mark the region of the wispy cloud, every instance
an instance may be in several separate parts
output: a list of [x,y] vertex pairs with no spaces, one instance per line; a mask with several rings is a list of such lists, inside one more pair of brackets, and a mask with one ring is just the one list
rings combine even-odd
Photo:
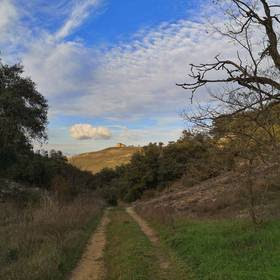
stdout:
[[1,0],[0,3],[1,8],[0,11],[0,32],[8,28],[16,19],[18,15],[15,7],[10,0]]
[[72,103],[75,96],[82,95],[84,91],[86,91],[91,78],[89,74],[90,70],[90,60],[88,60],[88,51],[78,42],[69,41],[56,43],[42,38],[43,39],[36,41],[26,54],[24,54],[22,59],[25,66],[26,73],[31,76],[37,84],[39,89],[49,100],[51,104],[51,110],[56,111],[58,108],[54,98],[65,98],[67,102]]
[[[163,116],[178,115],[185,107],[189,100],[186,92],[176,86],[176,82],[184,82],[190,63],[198,63],[208,61],[219,53],[224,51],[228,56],[235,46],[228,45],[227,41],[221,38],[218,34],[206,32],[206,25],[185,20],[170,24],[163,24],[157,28],[141,32],[134,40],[129,43],[119,45],[105,53],[100,53],[98,65],[91,71],[90,82],[87,87],[74,103],[65,104],[59,109],[74,115],[81,113],[86,116],[120,119],[132,119]],[[199,98],[206,100],[209,95],[205,90]]]
[[[206,24],[183,20],[172,23],[164,23],[159,26],[140,31],[129,43],[119,43],[116,47],[101,52],[98,48],[88,48],[81,42],[66,40],[67,36],[83,23],[92,7],[97,8],[101,2],[97,0],[83,0],[73,5],[72,9],[62,27],[52,33],[42,30],[40,36],[32,39],[32,43],[22,55],[22,59],[27,74],[31,76],[38,85],[40,91],[47,96],[50,102],[52,112],[81,116],[98,117],[113,119],[139,119],[147,117],[154,118],[165,117],[177,115],[183,110],[189,100],[185,91],[175,86],[176,82],[184,81],[187,74],[189,63],[198,63],[207,61],[221,52],[232,53],[233,46],[229,45],[227,41],[221,38],[218,34],[206,32]],[[206,91],[200,95],[202,99],[206,99],[208,95]]]
[[20,23],[21,15],[16,6],[13,0],[0,0],[0,50],[2,58],[4,57],[6,61],[11,62],[15,62],[12,60],[20,58],[18,56],[19,50],[22,50],[24,45],[26,41],[26,37],[29,37],[30,32],[23,27]]
[[[67,7],[68,14],[61,25],[51,32],[42,27],[36,27],[35,31],[22,24],[17,24],[21,19],[19,12],[11,0],[0,0],[4,5],[6,12],[0,11],[0,34],[10,34],[8,39],[0,35],[0,49],[10,45],[15,46],[18,54],[12,57],[16,59],[21,56],[26,72],[37,84],[39,89],[49,100],[51,114],[74,116],[92,118],[100,118],[109,120],[127,121],[153,119],[157,124],[156,128],[124,129],[107,141],[122,141],[135,144],[149,141],[173,139],[178,136],[181,128],[175,127],[169,129],[189,102],[189,95],[183,90],[176,86],[176,82],[184,82],[187,75],[189,63],[198,63],[208,61],[219,53],[223,53],[227,56],[232,55],[234,47],[215,33],[206,32],[206,24],[185,20],[169,23],[139,31],[131,40],[125,43],[120,42],[112,48],[105,50],[97,47],[90,48],[85,46],[82,41],[75,41],[69,37],[89,16],[91,12],[100,7],[102,1],[94,0],[72,1]],[[80,127],[76,127],[75,131],[79,131],[81,138],[90,136]],[[207,100],[209,93],[205,90],[200,96],[200,100]],[[69,136],[66,129],[65,135]]]
[[92,7],[96,7],[100,4],[100,0],[88,0],[84,1],[78,1],[75,5],[70,15],[67,19],[63,26],[55,33],[55,38],[58,39],[63,39],[69,35],[70,35],[73,30],[81,25],[85,19],[89,16]]
[[[25,43],[14,33],[11,37],[19,39],[11,45],[18,46],[24,46],[24,50],[19,51],[17,47],[18,53],[15,57],[11,54],[16,61],[19,55],[22,62],[24,64],[26,75],[31,76],[38,86],[38,88],[49,100],[52,113],[57,111],[57,102],[54,98],[62,99],[66,97],[69,102],[73,102],[73,97],[84,94],[89,86],[91,79],[91,75],[92,67],[96,64],[90,58],[92,55],[93,51],[88,49],[79,41],[64,39],[78,28],[81,24],[82,25],[88,16],[102,4],[102,0],[82,0],[78,1],[69,1],[75,3],[67,7],[69,13],[61,27],[56,31],[50,32],[42,28],[36,27],[36,32],[32,30],[28,32],[22,32],[25,36]],[[5,40],[0,38],[0,47],[5,44]],[[19,25],[14,29],[19,30]],[[24,7],[20,10],[24,13]],[[22,27],[27,31],[28,27]],[[50,14],[49,10],[45,13]],[[57,8],[55,6],[53,13]]]

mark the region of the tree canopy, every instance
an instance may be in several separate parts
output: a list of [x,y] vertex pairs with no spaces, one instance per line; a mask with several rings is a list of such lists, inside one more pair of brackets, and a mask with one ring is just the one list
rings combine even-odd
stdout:
[[62,195],[66,197],[77,194],[86,189],[95,189],[92,183],[93,179],[93,175],[88,172],[82,171],[67,163],[67,159],[63,156],[62,152],[53,150],[49,151],[40,151],[34,152],[33,147],[34,141],[38,141],[42,142],[47,140],[46,128],[47,124],[47,114],[48,108],[47,101],[41,93],[39,93],[34,82],[29,78],[23,76],[23,66],[18,64],[10,66],[0,62],[0,179],[4,179],[19,182],[26,186],[34,186],[38,188],[42,188]]
[[48,107],[46,99],[37,91],[35,84],[30,78],[23,77],[23,67],[17,64],[12,66],[6,65],[0,61],[0,162],[2,171],[15,161],[16,157],[31,150],[33,140],[45,140],[47,137],[46,133],[47,117],[47,113]]

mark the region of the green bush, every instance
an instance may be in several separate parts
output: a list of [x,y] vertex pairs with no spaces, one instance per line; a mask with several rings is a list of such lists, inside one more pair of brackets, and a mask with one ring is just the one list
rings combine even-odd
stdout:
[[210,136],[199,134],[192,134],[184,131],[182,137],[176,142],[169,143],[166,147],[159,143],[151,143],[143,148],[141,151],[133,155],[130,163],[116,168],[115,170],[111,169],[104,169],[94,176],[93,184],[100,189],[104,190],[107,189],[110,191],[104,191],[104,196],[110,201],[112,187],[115,189],[114,193],[118,198],[127,202],[131,202],[141,198],[144,192],[151,190],[161,190],[183,176],[185,182],[188,186],[218,175],[225,170],[230,170],[233,165],[233,158],[229,155],[220,150]]

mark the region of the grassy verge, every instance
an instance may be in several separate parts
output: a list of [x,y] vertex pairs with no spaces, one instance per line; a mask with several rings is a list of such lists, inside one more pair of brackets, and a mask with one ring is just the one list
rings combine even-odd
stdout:
[[75,266],[83,251],[88,239],[97,225],[101,214],[102,204],[89,198],[81,198],[65,204],[51,199],[47,199],[38,207],[34,208],[20,209],[11,204],[0,204],[0,279],[11,280],[61,280],[66,278],[69,273]]
[[124,210],[118,209],[110,210],[109,216],[111,221],[108,227],[107,234],[107,241],[105,253],[105,262],[107,266],[107,276],[106,280],[145,280],[158,279],[156,276],[156,264],[157,260],[154,254],[154,250],[147,237],[143,234],[138,226]]
[[170,225],[153,221],[153,225],[159,232],[162,241],[175,251],[178,256],[192,269],[195,279],[228,280],[272,280],[280,279],[280,221],[268,222],[256,231],[249,222],[241,221],[203,221],[195,222],[176,220]]
[[180,261],[178,257],[166,246],[152,244],[141,230],[137,223],[126,213],[124,209],[116,208],[109,213],[111,222],[110,222],[107,233],[107,242],[105,254],[105,261],[107,268],[107,280],[183,280],[187,279],[190,280],[189,271],[184,263]]

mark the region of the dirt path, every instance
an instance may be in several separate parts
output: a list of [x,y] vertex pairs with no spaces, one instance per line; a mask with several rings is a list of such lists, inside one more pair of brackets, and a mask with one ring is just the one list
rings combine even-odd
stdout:
[[129,215],[137,222],[143,232],[154,246],[156,255],[160,269],[159,272],[158,279],[165,280],[190,280],[190,274],[188,269],[185,264],[181,262],[173,252],[162,245],[158,236],[156,232],[149,226],[147,222],[136,213],[133,208],[129,207],[126,210]]
[[[155,247],[159,247],[160,244],[159,239],[157,235],[153,229],[147,224],[147,222],[143,219],[135,212],[133,208],[129,207],[130,208],[126,208],[127,213],[137,222],[141,229]],[[166,270],[170,267],[170,261],[168,257],[160,252],[160,250],[158,250],[158,255],[160,267],[161,269]]]
[[88,245],[77,267],[73,272],[69,280],[103,280],[105,276],[105,266],[103,258],[103,253],[106,243],[106,228],[109,222],[108,213],[106,210],[100,224],[90,240]]
[[[77,267],[73,272],[69,280],[104,280],[106,276],[106,265],[104,259],[104,250],[106,246],[106,239],[107,225],[114,220],[118,219],[117,212],[111,212],[108,216],[108,209],[104,214],[100,224],[91,239]],[[148,238],[153,245],[153,249],[150,253],[150,259],[153,255],[155,262],[155,267],[156,279],[161,280],[185,280],[189,279],[188,272],[185,267],[185,265],[182,265],[176,256],[170,250],[165,248],[160,242],[159,238],[155,231],[147,224],[147,222],[136,213],[133,208],[127,208],[126,210],[127,214],[123,215],[130,215],[134,221],[138,224],[141,230]],[[125,267],[123,271],[119,270],[121,267],[116,267],[112,272],[120,276],[119,273],[123,273],[119,279],[129,279],[127,273],[133,264],[132,264],[125,258],[126,256],[125,252],[120,252],[117,256],[118,263],[125,262]],[[121,240],[121,237],[117,237],[125,244],[124,248],[130,248],[127,243],[132,242],[132,244],[137,243],[137,237],[131,236],[136,239],[135,243],[134,239],[128,240]],[[127,222],[127,219],[121,223],[117,220],[119,223],[119,229],[123,230],[124,226]],[[131,279],[137,276],[136,270],[131,270]],[[118,242],[113,247],[113,252],[118,251],[116,247],[122,246]],[[115,237],[114,235],[108,238],[108,245]],[[124,209],[118,211],[125,213]],[[107,272],[109,273],[107,266]]]
[[140,217],[134,210],[132,207],[128,207],[130,208],[126,208],[127,213],[138,223],[141,229],[148,237],[153,244],[156,245],[159,243],[159,240],[157,235],[151,227],[147,224],[145,220]]

